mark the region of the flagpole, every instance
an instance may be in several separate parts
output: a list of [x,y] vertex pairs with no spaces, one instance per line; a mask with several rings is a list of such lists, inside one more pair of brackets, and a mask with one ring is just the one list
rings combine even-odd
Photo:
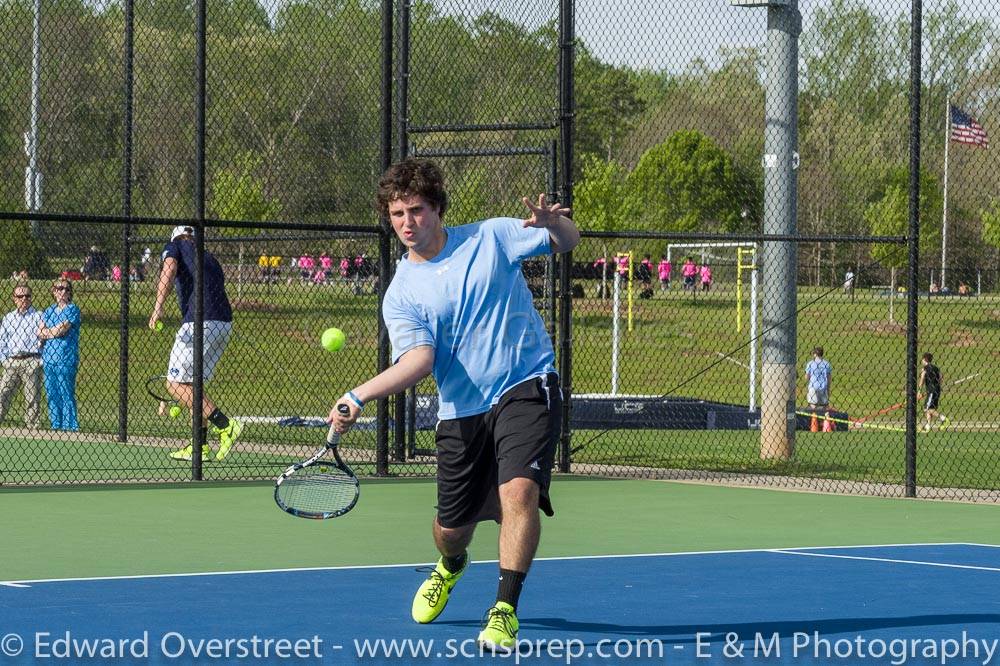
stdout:
[[947,242],[948,200],[948,180],[949,158],[950,130],[950,94],[946,101],[945,149],[943,200],[942,247],[941,252],[941,265],[940,290],[943,293],[946,289],[946,264]]

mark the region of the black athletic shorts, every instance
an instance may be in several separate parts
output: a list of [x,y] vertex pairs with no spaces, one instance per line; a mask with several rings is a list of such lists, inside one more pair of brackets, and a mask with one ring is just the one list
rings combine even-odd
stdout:
[[940,396],[940,390],[936,391],[928,391],[927,396],[926,394],[925,410],[936,410],[938,407]]
[[499,485],[516,478],[530,478],[540,487],[539,507],[549,516],[554,515],[548,492],[561,423],[561,394],[557,374],[551,373],[544,377],[534,378],[518,384],[503,394],[499,403],[485,413],[439,422],[436,435],[437,465],[438,523],[443,527],[454,528],[489,519],[502,522],[498,490]]

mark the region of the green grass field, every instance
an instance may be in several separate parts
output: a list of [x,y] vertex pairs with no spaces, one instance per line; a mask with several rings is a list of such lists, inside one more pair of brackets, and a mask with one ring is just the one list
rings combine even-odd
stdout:
[[[334,398],[376,372],[377,356],[376,296],[352,294],[347,285],[318,286],[293,284],[231,286],[236,316],[234,337],[207,390],[231,416],[325,416]],[[920,483],[985,489],[998,486],[994,464],[1000,431],[996,363],[1000,353],[1000,297],[920,301],[920,351],[933,351],[946,379],[942,408],[956,427],[952,432],[920,435]],[[627,394],[672,395],[748,404],[748,331],[736,332],[734,285],[719,283],[712,294],[695,298],[676,290],[633,303],[634,329],[628,333],[622,320],[619,392]],[[576,462],[713,470],[734,470],[899,483],[903,474],[903,434],[867,431],[818,436],[801,432],[795,461],[779,464],[759,461],[755,432],[615,431],[575,454]],[[799,313],[796,323],[800,374],[813,346],[823,345],[834,369],[832,403],[856,419],[904,399],[906,301],[896,300],[896,323],[888,322],[888,300],[869,290],[858,290],[854,302],[835,292]],[[8,437],[0,446],[4,482],[132,477],[155,478],[187,478],[187,469],[177,471],[160,450],[103,443],[68,443],[28,450],[23,440]],[[76,298],[84,316],[78,389],[80,421],[84,433],[114,434],[118,426],[119,293],[117,284],[79,283]],[[127,409],[130,435],[185,438],[190,430],[188,420],[161,418],[143,386],[147,376],[163,373],[179,317],[168,314],[166,330],[154,334],[145,326],[152,303],[152,282],[133,286],[129,324],[129,388]],[[586,298],[574,299],[574,393],[608,393],[611,388],[611,301],[594,298],[597,283],[585,283]],[[245,441],[311,447],[322,441],[321,428],[285,428],[257,422],[246,429]],[[272,469],[281,462],[251,451],[211,472],[215,478],[236,478],[242,469]],[[335,324],[348,334],[347,346],[338,353],[323,352],[318,342],[321,331]],[[353,446],[369,449],[374,443],[373,431],[357,433]],[[805,287],[798,292],[801,306],[825,292]],[[22,409],[17,399],[4,425],[18,425]],[[899,425],[902,409],[872,421]],[[425,381],[419,392],[432,393],[434,383]],[[45,284],[35,283],[35,293],[44,298]],[[574,446],[590,438],[577,432]],[[805,396],[800,380],[800,405]]]

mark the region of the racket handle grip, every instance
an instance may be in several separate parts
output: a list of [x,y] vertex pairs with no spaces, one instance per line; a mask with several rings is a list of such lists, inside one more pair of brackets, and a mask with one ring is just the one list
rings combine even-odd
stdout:
[[[335,444],[339,442],[340,435],[335,431],[335,425],[331,425],[328,431],[327,441],[331,444]],[[341,415],[346,416],[350,414],[350,411],[347,405],[338,405],[338,411]]]

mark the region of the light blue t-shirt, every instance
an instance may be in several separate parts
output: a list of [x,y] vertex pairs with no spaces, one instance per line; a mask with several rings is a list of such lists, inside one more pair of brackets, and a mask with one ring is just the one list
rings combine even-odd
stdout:
[[829,382],[832,371],[832,367],[830,363],[824,359],[812,359],[805,367],[805,371],[809,377],[809,387],[814,389],[825,390],[829,388]]
[[446,227],[447,239],[443,250],[429,262],[415,263],[403,257],[383,300],[383,313],[392,346],[393,364],[406,352],[418,346],[433,346],[435,355],[433,374],[439,389],[439,419],[453,419],[485,412],[498,402],[505,391],[522,382],[554,371],[554,352],[543,321],[534,306],[530,292],[521,271],[521,260],[551,252],[548,230],[523,226],[523,220],[512,218],[496,218],[457,227]]

